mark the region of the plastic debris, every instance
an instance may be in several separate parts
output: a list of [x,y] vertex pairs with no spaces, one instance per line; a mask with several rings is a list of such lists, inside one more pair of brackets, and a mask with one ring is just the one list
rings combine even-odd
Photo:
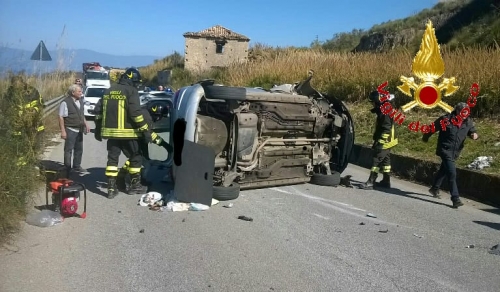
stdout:
[[475,248],[475,245],[473,244],[466,246],[466,248]]
[[493,158],[490,156],[479,156],[471,163],[468,166],[467,164],[467,168],[473,169],[480,170],[486,167],[490,167],[490,165],[493,161]]
[[235,205],[233,203],[229,203],[229,204],[223,206],[223,207],[227,208],[231,208]]
[[62,217],[60,213],[54,211],[48,210],[45,209],[40,212],[31,214],[27,216],[26,221],[29,224],[34,226],[43,227],[49,227],[54,226],[60,224],[64,221],[64,217]]
[[419,238],[423,238],[424,237],[415,233],[412,235]]
[[194,211],[204,211],[209,209],[211,207],[206,205],[198,203],[190,203],[189,208],[189,210]]
[[139,200],[139,205],[142,206],[152,206],[156,203],[162,199],[162,195],[160,193],[156,192],[149,192],[145,194],[141,196],[141,197]]
[[242,216],[238,216],[238,219],[246,221],[253,221],[253,218],[241,215]]
[[377,218],[377,216],[371,213],[369,213],[365,216],[373,218]]

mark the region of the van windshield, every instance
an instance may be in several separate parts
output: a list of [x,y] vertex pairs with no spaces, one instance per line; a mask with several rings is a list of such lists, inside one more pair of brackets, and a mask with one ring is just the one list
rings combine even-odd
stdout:
[[87,97],[97,97],[102,98],[105,90],[105,88],[87,88],[85,95]]

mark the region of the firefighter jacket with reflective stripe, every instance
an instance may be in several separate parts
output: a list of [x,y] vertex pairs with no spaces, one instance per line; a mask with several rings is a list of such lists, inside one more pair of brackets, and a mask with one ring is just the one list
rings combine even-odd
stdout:
[[398,144],[398,140],[395,136],[395,129],[394,122],[390,116],[382,113],[378,107],[371,112],[377,113],[377,117],[375,131],[373,137],[374,142],[382,145],[382,149],[390,149]]
[[20,135],[27,130],[26,127],[33,129],[39,132],[45,130],[42,119],[44,103],[42,98],[37,89],[26,84],[22,90],[13,86],[9,87],[6,96],[6,102],[10,104],[9,106],[15,105],[17,108],[17,116],[12,123],[13,125],[14,135]]
[[126,80],[122,80],[117,84],[113,84],[110,88],[105,90],[103,97],[98,103],[95,110],[96,116],[96,125],[101,125],[101,136],[105,139],[137,139],[142,136],[142,132],[148,131],[148,126],[141,111],[139,96],[136,88],[128,84]]

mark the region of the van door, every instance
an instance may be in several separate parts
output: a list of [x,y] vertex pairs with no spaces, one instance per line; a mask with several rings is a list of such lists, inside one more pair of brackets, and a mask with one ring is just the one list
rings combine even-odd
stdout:
[[[142,107],[150,107],[153,103],[156,105],[161,105],[167,108],[168,110],[160,119],[153,123],[152,130],[168,143],[172,144],[170,140],[171,129],[173,124],[172,120],[173,116],[172,112],[174,108],[173,104],[171,99],[163,99],[159,100],[153,100],[147,103]],[[149,144],[148,148],[150,160],[155,163],[161,162],[165,166],[170,166],[173,158],[173,153],[168,153],[166,149],[157,145],[153,144]]]

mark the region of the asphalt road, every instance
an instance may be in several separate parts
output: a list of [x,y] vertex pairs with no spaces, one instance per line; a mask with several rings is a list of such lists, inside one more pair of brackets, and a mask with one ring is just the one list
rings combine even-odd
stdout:
[[[0,291],[35,291],[256,291],[500,291],[500,256],[488,253],[489,249],[500,242],[500,210],[465,199],[465,206],[457,210],[450,208],[449,198],[438,200],[428,196],[426,187],[395,179],[390,193],[341,187],[333,188],[305,184],[267,189],[243,191],[231,209],[222,207],[229,202],[221,202],[206,211],[156,212],[137,205],[139,197],[121,194],[112,201],[104,197],[106,189],[102,187],[106,157],[105,144],[95,141],[92,135],[86,135],[83,165],[90,173],[77,179],[87,184],[89,193],[87,219],[69,218],[58,226],[42,228],[26,224],[16,241],[0,251]],[[369,170],[350,165],[344,174],[352,174],[355,181],[365,181]],[[49,159],[62,162],[62,143],[54,148]],[[252,222],[237,220],[239,214],[253,218]],[[155,186],[166,191],[169,186],[155,181]],[[157,179],[163,175],[162,170],[155,170]],[[366,217],[369,212],[378,218]],[[465,248],[473,243],[474,248]]]

